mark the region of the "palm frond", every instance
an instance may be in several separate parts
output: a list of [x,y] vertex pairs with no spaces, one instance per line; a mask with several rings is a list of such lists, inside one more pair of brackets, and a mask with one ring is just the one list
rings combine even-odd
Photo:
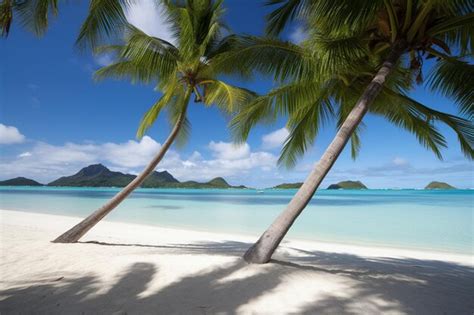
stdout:
[[307,15],[310,8],[311,1],[307,0],[270,0],[265,4],[269,6],[276,5],[281,5],[266,16],[267,22],[266,33],[271,36],[275,36],[281,33],[282,31],[288,23],[298,18],[302,18]]
[[204,85],[204,103],[209,106],[214,104],[215,105],[226,113],[232,113],[239,109],[244,105],[248,103],[257,96],[254,92],[240,87],[233,86],[224,82],[220,80],[208,80]]
[[170,75],[176,72],[177,66],[180,58],[178,49],[168,42],[164,40],[148,35],[140,30],[131,25],[127,24],[128,37],[126,43],[120,55],[122,59],[133,61],[135,64],[140,65],[144,68],[148,67],[150,72],[156,72],[158,76],[164,80],[168,79]]
[[441,149],[447,147],[447,144],[445,138],[438,130],[431,120],[417,112],[412,110],[408,107],[403,105],[398,93],[392,91],[386,88],[384,88],[380,95],[370,108],[370,112],[383,117],[396,126],[404,129],[410,133],[415,135],[420,144],[431,151],[440,159],[442,159]]
[[437,62],[430,74],[428,81],[428,85],[433,91],[437,91],[448,97],[453,98],[459,106],[461,113],[467,115],[469,119],[474,119],[474,65],[468,63],[463,61],[449,59],[445,59]]
[[287,124],[287,128],[290,133],[283,146],[277,164],[290,168],[295,166],[297,161],[313,144],[317,135],[320,130],[333,114],[332,104],[330,100],[324,97],[316,100],[309,105],[291,114]]
[[434,110],[407,96],[402,94],[396,94],[396,97],[399,99],[402,106],[405,106],[416,115],[422,117],[426,120],[432,122],[437,121],[443,123],[451,128],[456,134],[462,151],[467,158],[474,159],[474,124],[469,120],[449,114]]
[[107,38],[113,37],[115,35],[120,35],[123,33],[124,27],[128,22],[125,13],[125,9],[138,0],[90,0],[88,15],[81,27],[76,43],[80,48],[90,47],[94,48],[100,44]]
[[52,16],[56,16],[58,12],[58,0],[30,0],[18,4],[16,8],[18,15],[23,26],[34,33],[39,36],[43,35],[49,24],[49,18]]
[[354,161],[359,155],[361,147],[361,142],[360,135],[362,131],[365,127],[365,125],[361,122],[356,128],[351,136],[351,156]]
[[178,96],[172,93],[175,91],[171,91],[163,95],[144,115],[139,125],[136,136],[139,140],[144,136],[146,132],[153,124],[162,110],[169,104],[174,104],[177,100]]
[[7,37],[9,33],[11,26],[13,18],[13,2],[10,0],[6,1],[3,1],[0,5],[0,36],[3,37]]
[[94,80],[101,81],[107,78],[111,78],[121,80],[126,79],[130,80],[133,84],[138,83],[142,83],[147,84],[151,82],[160,80],[160,78],[156,72],[150,71],[150,68],[143,67],[133,62],[133,61],[126,60],[124,61],[118,61],[111,64],[103,67],[98,70],[94,73]]
[[252,36],[241,36],[233,39],[232,50],[221,53],[214,57],[210,64],[214,72],[231,73],[240,73],[247,74],[256,71],[268,75],[272,75],[275,80],[282,81],[291,78],[301,79],[315,76],[314,58],[303,48],[289,42],[282,42],[275,39],[267,38],[260,38]]

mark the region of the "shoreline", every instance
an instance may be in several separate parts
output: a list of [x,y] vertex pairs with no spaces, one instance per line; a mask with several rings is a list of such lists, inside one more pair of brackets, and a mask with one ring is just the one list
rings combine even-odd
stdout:
[[[354,244],[310,240],[302,238],[286,238],[282,243],[281,247],[303,249],[326,252],[358,255],[364,257],[408,258],[437,260],[456,263],[468,266],[474,267],[474,256],[469,254],[451,252],[447,251],[430,250],[385,246]],[[110,220],[105,219],[102,221],[115,226],[111,229],[125,229],[129,228],[139,230],[145,227],[148,229],[156,229],[158,234],[167,233],[173,235],[187,235],[188,238],[199,240],[205,239],[212,240],[233,240],[253,244],[259,236],[240,233],[210,232],[198,229],[193,229],[178,227],[162,226],[158,224],[149,224]],[[0,209],[0,218],[11,213],[27,213],[34,216],[38,215],[37,220],[66,220],[71,222],[71,226],[65,226],[61,233],[65,231],[76,223],[80,222],[83,218],[75,216],[61,215],[36,212],[32,212],[25,210],[14,210]],[[83,239],[92,241],[91,237],[86,235]],[[141,239],[138,237],[142,243],[146,238]],[[93,232],[94,228],[88,233]]]

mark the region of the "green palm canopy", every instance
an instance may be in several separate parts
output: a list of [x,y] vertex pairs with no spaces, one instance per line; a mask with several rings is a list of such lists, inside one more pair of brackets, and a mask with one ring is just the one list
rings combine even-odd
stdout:
[[[78,46],[95,48],[96,53],[109,53],[115,58],[113,63],[98,70],[94,77],[99,80],[106,78],[127,79],[134,83],[153,84],[161,96],[144,115],[137,132],[137,137],[141,138],[155,121],[161,112],[166,109],[173,127],[168,137],[147,167],[135,179],[103,206],[75,226],[58,237],[54,242],[75,242],[121,202],[151,174],[175,140],[183,140],[188,133],[190,124],[186,115],[193,94],[195,103],[201,103],[207,106],[214,105],[226,114],[233,113],[256,97],[256,94],[244,88],[233,86],[220,79],[222,75],[243,74],[222,62],[228,54],[232,55],[234,48],[232,35],[224,36],[228,29],[222,22],[222,1],[200,0],[176,1],[162,1],[162,7],[174,34],[173,43],[150,35],[127,23],[124,9],[134,1],[102,0],[91,0],[89,14],[82,27],[78,40]],[[99,46],[106,38],[117,43]]]
[[[245,141],[252,127],[261,122],[271,123],[279,116],[288,117],[287,128],[291,132],[282,150],[279,162],[283,165],[293,166],[297,160],[313,143],[320,129],[330,120],[335,120],[340,127],[363,91],[373,78],[395,41],[408,41],[403,54],[381,92],[369,108],[370,113],[383,117],[389,122],[414,134],[420,143],[441,159],[442,148],[447,146],[445,138],[438,129],[439,123],[445,124],[456,133],[462,151],[471,160],[474,156],[474,127],[472,123],[474,116],[474,65],[469,63],[474,43],[474,15],[468,11],[473,1],[459,1],[458,5],[441,1],[435,11],[444,11],[443,18],[435,18],[435,13],[427,14],[420,1],[348,1],[349,13],[346,9],[341,0],[341,8],[328,9],[332,1],[294,1],[271,1],[271,5],[279,2],[280,7],[270,14],[267,30],[271,34],[277,34],[292,17],[302,18],[307,28],[307,38],[299,45],[270,38],[242,37],[239,41],[240,48],[234,57],[251,60],[250,68],[266,73],[271,73],[281,84],[265,95],[260,96],[244,107],[232,121],[232,127],[238,141]],[[409,95],[416,85],[423,83],[428,89],[451,98],[458,107],[460,117],[435,110],[413,99]],[[360,131],[364,127],[362,123],[351,136],[352,155],[355,159],[360,147]],[[423,80],[423,59],[432,65],[427,80]],[[411,20],[405,20],[403,5],[411,5]],[[396,10],[398,23],[391,23],[388,7]],[[395,27],[397,35],[394,39],[391,27]],[[444,33],[438,23],[445,25]],[[327,12],[323,17],[316,12]]]
[[[225,113],[232,113],[255,97],[255,93],[243,88],[234,86],[219,79],[221,74],[232,74],[232,69],[220,67],[214,60],[223,58],[232,51],[232,46],[227,44],[232,36],[224,37],[222,33],[226,29],[221,20],[222,13],[221,2],[203,1],[189,1],[185,6],[174,3],[165,3],[169,14],[169,22],[175,33],[176,44],[149,35],[128,23],[124,24],[126,37],[124,43],[97,47],[96,52],[113,54],[116,58],[113,63],[98,70],[95,74],[95,78],[100,80],[106,78],[130,79],[133,83],[139,82],[147,84],[154,83],[156,90],[163,94],[144,116],[137,133],[137,137],[141,138],[163,109],[167,108],[171,114],[170,118],[174,122],[179,115],[186,110],[188,103],[184,101],[188,92],[194,94],[194,101],[208,106],[215,105]],[[89,17],[83,30],[87,28]],[[185,122],[185,126],[189,126],[189,122]],[[182,135],[186,133],[184,127]]]
[[[474,0],[466,0],[272,0],[267,3],[277,8],[268,16],[267,38],[243,37],[237,40],[235,45],[241,48],[228,60],[248,60],[249,64],[240,65],[242,73],[251,69],[272,75],[280,84],[266,95],[258,97],[239,112],[231,122],[237,140],[242,141],[246,139],[252,127],[259,122],[272,122],[279,116],[287,117],[290,134],[282,150],[280,163],[292,167],[298,159],[313,143],[321,127],[330,119],[337,120],[338,130],[333,140],[288,205],[243,257],[250,263],[267,263],[296,219],[306,206],[348,142],[352,142],[352,157],[356,156],[360,148],[360,131],[363,126],[362,120],[367,112],[377,115],[415,135],[421,144],[441,159],[441,149],[447,146],[446,140],[438,128],[439,123],[445,124],[457,134],[461,150],[471,160],[474,156],[474,127],[472,121],[474,117],[474,66],[472,62],[474,43]],[[451,98],[457,107],[460,117],[438,111],[409,97],[415,85],[424,83],[428,89]],[[298,20],[306,28],[307,38],[299,45],[279,41],[275,38],[291,20]],[[423,75],[426,67],[431,69],[427,81]]]

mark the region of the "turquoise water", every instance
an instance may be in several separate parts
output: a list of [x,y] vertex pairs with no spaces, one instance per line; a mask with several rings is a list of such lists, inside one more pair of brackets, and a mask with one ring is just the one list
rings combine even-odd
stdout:
[[[320,190],[292,228],[288,237],[329,242],[383,246],[473,254],[474,214],[474,190],[433,191],[413,190],[382,190],[342,191]],[[176,189],[139,189],[108,216],[107,220],[127,222],[219,232],[249,234],[259,236],[285,206],[295,192],[294,190],[266,190],[262,193],[254,190],[198,190]],[[4,209],[84,217],[100,206],[118,190],[113,188],[100,188],[2,187],[0,191],[0,208]]]

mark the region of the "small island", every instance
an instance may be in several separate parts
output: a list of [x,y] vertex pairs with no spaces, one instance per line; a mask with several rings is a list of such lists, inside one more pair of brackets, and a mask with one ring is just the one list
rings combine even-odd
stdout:
[[456,189],[456,187],[449,185],[450,184],[443,182],[433,181],[429,183],[424,189],[430,190],[439,189]]
[[283,183],[273,187],[273,189],[299,189],[302,185],[304,183],[300,182],[296,182],[298,183]]
[[16,177],[16,178],[0,181],[0,186],[43,186],[43,184],[31,179],[23,177]]
[[352,181],[348,180],[350,181],[342,181],[336,184],[333,184],[329,185],[327,189],[331,190],[344,189],[358,190],[359,189],[368,189],[362,182],[358,181]]

